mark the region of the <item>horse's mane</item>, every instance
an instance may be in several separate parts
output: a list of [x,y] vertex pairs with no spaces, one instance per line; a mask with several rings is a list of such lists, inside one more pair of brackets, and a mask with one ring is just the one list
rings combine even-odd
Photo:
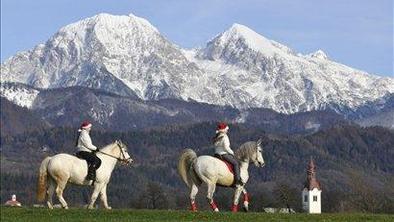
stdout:
[[100,149],[102,151],[106,151],[112,147],[116,142],[113,142],[109,144]]
[[235,157],[240,161],[248,161],[250,157],[251,156],[252,156],[255,151],[256,153],[256,149],[257,145],[255,141],[248,141],[250,142],[246,142],[240,146],[240,148],[235,151]]

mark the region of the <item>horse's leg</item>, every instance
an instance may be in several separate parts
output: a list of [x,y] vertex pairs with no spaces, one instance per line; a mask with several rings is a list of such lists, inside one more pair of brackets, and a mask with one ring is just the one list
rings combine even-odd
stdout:
[[240,195],[243,189],[243,186],[236,186],[235,192],[234,193],[233,204],[231,208],[232,213],[233,212],[237,212],[238,210],[238,204]]
[[56,185],[54,180],[50,177],[48,177],[48,188],[47,193],[48,197],[47,204],[48,208],[53,209],[53,196],[55,191],[55,187]]
[[208,202],[210,205],[213,211],[218,212],[219,210],[215,202],[214,203],[213,195],[215,191],[216,185],[216,183],[209,182],[211,183],[207,183],[208,187],[207,197],[208,201]]
[[248,212],[249,199],[249,195],[246,189],[244,187],[242,191],[243,195],[243,208],[245,212]]
[[103,204],[106,209],[112,209],[108,204],[107,200],[107,196],[106,192],[107,184],[105,184],[102,188],[100,192],[100,198]]
[[56,193],[58,198],[61,204],[64,209],[68,209],[68,207],[67,203],[63,197],[63,192],[65,188],[67,183],[67,179],[61,179],[61,178],[56,181],[57,185],[56,190]]
[[94,204],[104,184],[100,183],[95,183],[94,186],[93,192],[91,198],[91,200],[88,206],[88,209],[94,209]]
[[196,212],[197,210],[197,206],[195,202],[195,198],[198,192],[198,188],[196,184],[193,184],[191,188],[190,195],[191,207],[191,211]]

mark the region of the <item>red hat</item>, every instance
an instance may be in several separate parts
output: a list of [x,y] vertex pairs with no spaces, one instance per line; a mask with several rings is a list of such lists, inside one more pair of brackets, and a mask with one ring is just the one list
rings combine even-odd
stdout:
[[227,124],[224,122],[222,122],[217,125],[217,130],[219,131],[220,130],[224,130],[229,128]]
[[82,129],[86,129],[91,127],[93,125],[88,121],[83,121],[80,127]]

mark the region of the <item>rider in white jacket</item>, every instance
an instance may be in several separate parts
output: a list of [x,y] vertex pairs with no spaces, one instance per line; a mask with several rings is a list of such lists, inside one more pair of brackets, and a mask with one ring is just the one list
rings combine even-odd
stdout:
[[216,134],[215,138],[214,136],[215,156],[225,160],[233,165],[234,171],[235,184],[238,185],[242,185],[242,182],[240,176],[240,169],[238,161],[234,156],[234,152],[233,151],[230,147],[230,143],[229,138],[227,134],[229,128],[226,123],[219,123],[217,127]]
[[221,155],[228,154],[234,155],[234,153],[232,149],[230,147],[230,143],[228,135],[226,134],[227,132],[220,133],[219,131],[218,136],[218,137],[214,144],[215,146],[215,154]]
[[92,142],[91,138],[89,134],[91,128],[82,127],[81,125],[80,134],[78,140],[78,142],[77,147],[78,151],[84,151],[89,152],[96,151],[97,149],[97,147],[92,144]]
[[81,125],[80,129],[78,131],[80,132],[77,143],[77,147],[78,151],[75,155],[79,158],[84,159],[88,162],[88,174],[86,178],[88,180],[95,180],[96,176],[96,170],[100,167],[101,163],[101,160],[94,154],[98,151],[97,147],[92,144],[92,141],[89,134],[90,130],[91,130],[92,124],[87,121],[84,121]]

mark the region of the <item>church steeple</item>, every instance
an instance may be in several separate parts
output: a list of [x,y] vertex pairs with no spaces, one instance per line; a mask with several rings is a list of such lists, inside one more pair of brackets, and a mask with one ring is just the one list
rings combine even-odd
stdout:
[[307,190],[312,190],[315,188],[317,188],[319,190],[321,190],[320,182],[316,179],[316,166],[312,158],[312,156],[308,165],[307,172],[307,180],[305,183],[304,189],[305,188],[309,189]]
[[316,166],[314,161],[311,156],[309,163],[307,167],[307,179],[304,185],[304,188],[302,192],[302,200],[303,208],[306,212],[311,213],[321,213],[321,187],[320,183],[316,178]]

